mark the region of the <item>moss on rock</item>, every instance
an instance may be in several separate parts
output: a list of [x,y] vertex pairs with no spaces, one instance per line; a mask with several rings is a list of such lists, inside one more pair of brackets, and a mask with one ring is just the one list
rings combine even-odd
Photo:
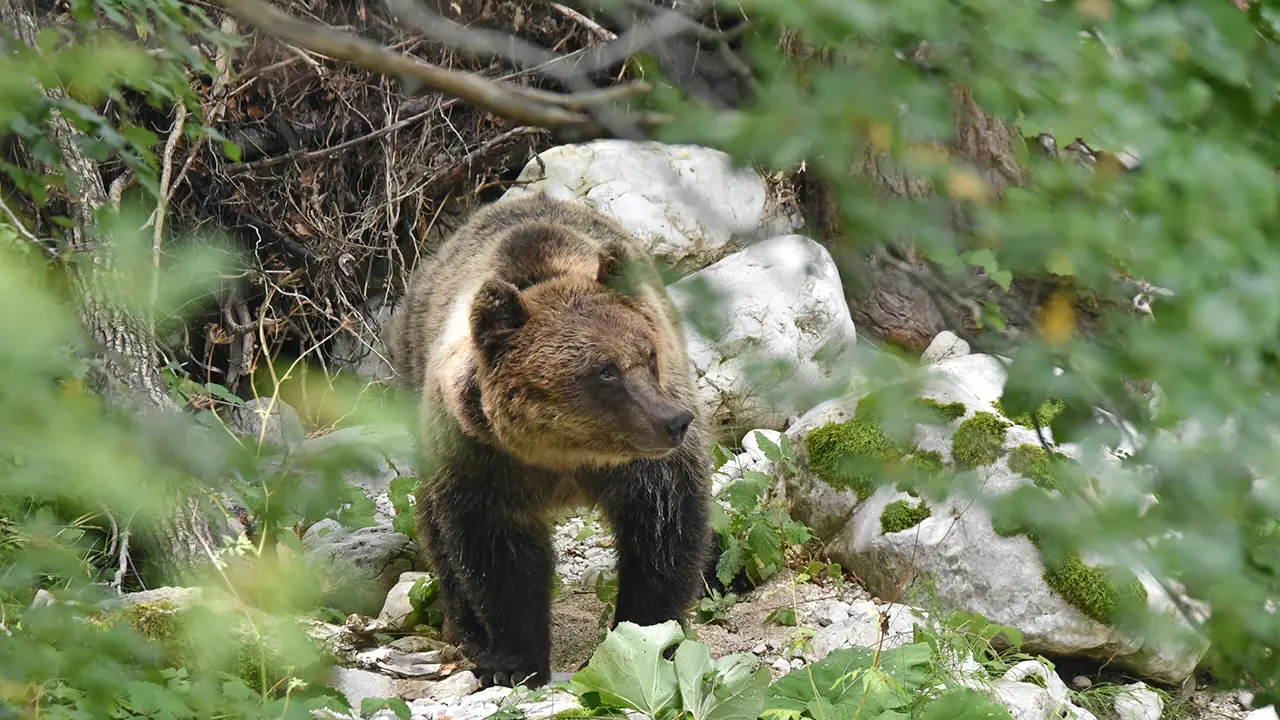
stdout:
[[1019,414],[1015,417],[1011,416],[1004,410],[1001,398],[997,398],[992,404],[993,408],[1002,415],[1009,418],[1016,425],[1034,429],[1037,419],[1041,427],[1049,427],[1050,422],[1066,408],[1064,404],[1059,398],[1051,398],[1042,403],[1035,411],[1035,421],[1031,413],[1027,412]]
[[901,456],[903,452],[876,423],[856,417],[843,423],[829,423],[808,433],[804,438],[810,466],[819,477],[834,488],[854,490],[859,500],[865,500],[875,488],[874,476],[882,465]]
[[1047,490],[1061,490],[1060,484],[1054,475],[1050,455],[1043,448],[1030,444],[1023,444],[1013,449],[1009,454],[1008,465],[1011,470],[1032,480],[1037,486]]
[[[1021,521],[1010,519],[1006,513],[993,513],[992,519],[993,529],[998,536],[1008,538],[1022,533],[1038,550],[1046,568],[1041,577],[1063,600],[1098,622],[1113,627],[1120,607],[1144,607],[1147,602],[1147,590],[1133,573],[1127,573],[1130,578],[1118,587],[1104,568],[1087,565],[1078,551],[1072,550],[1056,558],[1047,558],[1039,531]],[[1043,492],[1026,485],[1022,491]]]
[[942,473],[944,465],[941,454],[935,451],[929,451],[917,449],[911,455],[906,458],[906,462],[924,472],[932,474]]
[[944,420],[940,424],[945,424],[958,419],[965,414],[966,408],[962,402],[955,402],[944,404],[930,398],[918,398],[917,402]]
[[923,500],[913,506],[904,500],[897,500],[886,505],[880,517],[880,522],[882,533],[887,534],[898,532],[912,528],[931,516],[931,511]]
[[1118,611],[1122,605],[1133,607],[1145,607],[1148,598],[1146,588],[1137,577],[1133,576],[1118,589],[1103,568],[1087,565],[1077,552],[1072,552],[1046,570],[1043,578],[1062,598],[1088,616],[1106,625],[1114,625]]
[[992,463],[1004,454],[1005,431],[1010,427],[1008,422],[991,413],[981,411],[960,424],[952,438],[952,454],[957,467],[965,470]]

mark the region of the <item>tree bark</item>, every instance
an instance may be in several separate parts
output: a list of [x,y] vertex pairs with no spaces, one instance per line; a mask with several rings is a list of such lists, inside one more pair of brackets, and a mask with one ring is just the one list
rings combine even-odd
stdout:
[[[932,272],[930,264],[916,252],[910,238],[879,238],[892,245],[894,258],[880,253],[844,247],[842,222],[831,184],[810,174],[800,184],[807,218],[823,240],[827,242],[844,278],[851,314],[860,332],[914,353],[922,352],[937,333],[946,330],[973,337],[979,332],[972,310],[986,300],[994,300],[1015,332],[1032,330],[1028,319],[1051,292],[1055,283],[1016,276],[1007,292],[975,269],[954,294],[939,293],[919,280]],[[956,136],[944,150],[978,172],[998,199],[1007,187],[1021,185],[1027,177],[1015,158],[1024,141],[1020,129],[982,111],[966,88],[953,88],[952,114]],[[934,196],[934,189],[927,180],[907,175],[888,155],[867,144],[859,162],[849,170],[850,176],[866,179],[891,201],[918,201]],[[834,55],[816,53],[789,33],[784,39],[785,50],[802,64],[831,64]],[[956,234],[967,232],[968,219],[958,206],[951,206],[949,223]],[[915,62],[927,65],[927,47],[916,51]]]
[[[159,353],[147,322],[129,312],[101,291],[99,281],[110,273],[113,267],[110,250],[95,235],[98,212],[111,203],[96,162],[85,156],[76,142],[77,128],[56,110],[48,120],[50,132],[59,149],[69,184],[75,223],[68,231],[68,246],[84,260],[69,267],[70,282],[77,299],[79,317],[87,333],[97,344],[98,370],[93,374],[94,386],[112,409],[136,417],[178,415],[180,410],[168,394],[159,366]],[[155,551],[154,561],[167,577],[206,561],[208,548],[218,548],[211,522],[195,497],[175,497],[173,513],[159,526],[135,531],[147,548]],[[35,51],[39,23],[33,14],[15,0],[0,0],[0,21],[19,40]],[[41,89],[50,99],[66,99],[65,91],[57,87]],[[60,168],[47,167],[47,172],[58,173]]]

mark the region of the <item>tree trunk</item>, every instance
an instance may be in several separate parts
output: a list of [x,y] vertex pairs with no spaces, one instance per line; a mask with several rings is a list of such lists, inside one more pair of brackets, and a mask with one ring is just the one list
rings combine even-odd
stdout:
[[[94,236],[97,212],[110,203],[97,163],[85,156],[76,143],[77,128],[56,110],[49,118],[49,129],[60,151],[72,190],[75,225],[68,230],[70,250],[88,260],[69,267],[70,280],[77,299],[79,318],[97,345],[98,370],[94,375],[94,385],[112,409],[137,417],[180,413],[180,409],[168,394],[160,371],[156,344],[144,319],[132,315],[100,291],[98,280],[112,271],[111,251]],[[159,527],[136,531],[163,575],[170,576],[208,560],[206,548],[218,548],[209,518],[194,497],[175,497],[173,514]],[[34,50],[39,26],[34,14],[14,0],[0,0],[0,21],[22,42]],[[56,100],[67,97],[62,88],[44,88],[45,95]],[[47,166],[47,172],[56,173],[60,169]]]
[[[914,353],[922,352],[938,332],[948,330],[971,337],[979,333],[973,311],[985,300],[992,300],[1001,308],[1011,330],[1032,331],[1030,319],[1052,291],[1057,283],[1016,276],[1007,292],[976,269],[955,294],[937,293],[919,279],[932,273],[929,263],[916,252],[909,238],[877,238],[891,243],[896,258],[835,242],[845,235],[831,184],[809,173],[800,183],[807,218],[830,249],[845,279],[851,314],[860,332]],[[1024,140],[1018,128],[982,111],[966,88],[953,88],[954,139],[945,151],[976,169],[998,198],[1007,187],[1024,183],[1026,176],[1015,157]],[[929,181],[904,174],[890,156],[868,145],[858,165],[849,169],[850,175],[865,178],[891,201],[913,201],[931,197],[935,192]],[[785,51],[802,63],[831,64],[831,54],[818,54],[790,34],[784,40]],[[950,221],[953,232],[963,234],[969,221],[958,208],[952,207]],[[916,62],[927,63],[927,48],[915,54]]]

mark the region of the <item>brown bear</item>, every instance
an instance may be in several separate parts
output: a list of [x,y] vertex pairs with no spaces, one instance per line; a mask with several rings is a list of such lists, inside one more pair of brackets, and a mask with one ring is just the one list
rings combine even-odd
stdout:
[[424,465],[416,501],[418,534],[441,585],[446,634],[476,666],[481,685],[542,685],[550,679],[550,605],[554,565],[549,511],[569,505],[596,504],[606,512],[616,538],[618,583],[614,626],[623,621],[649,625],[683,617],[713,576],[718,545],[709,525],[711,457],[706,422],[699,408],[678,314],[647,251],[618,223],[583,206],[538,194],[485,206],[413,271],[390,346],[400,379],[421,396],[420,449]]

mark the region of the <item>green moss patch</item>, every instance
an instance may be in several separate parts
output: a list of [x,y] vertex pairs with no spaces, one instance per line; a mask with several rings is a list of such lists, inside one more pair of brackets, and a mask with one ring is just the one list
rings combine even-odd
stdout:
[[1093,619],[1108,626],[1114,626],[1120,607],[1141,608],[1147,605],[1147,591],[1136,575],[1126,572],[1130,579],[1117,586],[1104,568],[1087,565],[1080,554],[1073,550],[1056,559],[1046,557],[1041,545],[1042,539],[1036,530],[1023,524],[999,520],[1000,512],[993,515],[993,529],[1000,537],[1010,537],[1020,534],[1025,535],[1040,551],[1045,570],[1041,578],[1068,603]]
[[883,467],[884,463],[900,458],[905,452],[876,423],[856,417],[843,423],[831,423],[815,429],[806,435],[805,440],[810,466],[819,477],[834,488],[854,490],[859,500],[865,500],[875,488],[875,476]]
[[1043,448],[1030,444],[1023,444],[1010,451],[1008,463],[1011,470],[1030,479],[1039,487],[1049,490],[1062,490],[1060,485],[1052,470],[1052,462],[1050,456]]
[[944,466],[941,454],[935,451],[928,451],[918,449],[905,459],[908,464],[915,467],[921,471],[932,474],[942,473]]
[[898,532],[912,528],[931,516],[931,511],[923,500],[913,506],[904,500],[897,500],[886,505],[880,517],[880,522],[882,533],[887,534]]
[[991,413],[981,411],[960,424],[952,438],[952,453],[957,467],[965,470],[992,463],[1004,454],[1005,431],[1010,427],[1008,422]]
[[945,424],[958,419],[965,414],[966,408],[962,402],[954,402],[946,404],[942,404],[935,400],[928,398],[917,398],[917,402],[943,421],[938,424]]
[[1106,625],[1114,625],[1119,608],[1123,605],[1136,608],[1145,606],[1148,598],[1146,589],[1137,577],[1133,576],[1118,589],[1104,569],[1087,565],[1078,553],[1072,552],[1051,568],[1047,568],[1043,576],[1044,580],[1069,603],[1090,617]]
[[1035,420],[1031,413],[1021,413],[1015,417],[1008,414],[1002,406],[1001,399],[997,398],[992,404],[993,408],[1002,415],[1009,418],[1016,425],[1029,428],[1034,428],[1038,419],[1039,426],[1047,428],[1052,420],[1060,414],[1065,407],[1063,402],[1056,398],[1051,398],[1040,405],[1035,412]]

